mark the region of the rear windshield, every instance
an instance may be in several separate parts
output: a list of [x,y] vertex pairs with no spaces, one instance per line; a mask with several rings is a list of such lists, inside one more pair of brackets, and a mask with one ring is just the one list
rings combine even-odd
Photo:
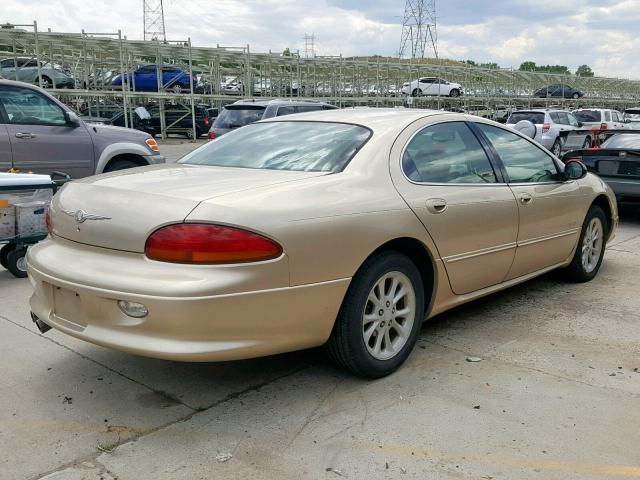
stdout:
[[595,123],[601,122],[601,112],[597,110],[581,110],[573,112],[574,116],[581,122],[597,122]]
[[255,122],[261,119],[266,108],[261,106],[234,107],[225,107],[216,119],[213,125],[213,128],[222,128],[227,129],[238,128]]
[[515,124],[522,120],[526,120],[531,122],[535,124],[544,124],[544,113],[540,112],[524,112],[516,112],[512,113],[507,122],[507,123],[511,124]]
[[624,113],[624,118],[627,118],[633,120],[640,120],[640,109],[626,109]]
[[601,144],[601,148],[620,149],[640,149],[640,134],[619,134],[611,137]]
[[364,145],[371,135],[371,131],[358,125],[322,122],[268,122],[253,124],[226,134],[185,156],[179,163],[200,165],[261,169],[324,172],[340,172],[360,148]]

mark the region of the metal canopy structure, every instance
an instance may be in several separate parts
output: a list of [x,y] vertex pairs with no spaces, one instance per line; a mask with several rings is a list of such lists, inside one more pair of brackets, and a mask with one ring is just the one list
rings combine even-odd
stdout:
[[[232,47],[194,47],[189,39],[161,41],[128,40],[120,32],[80,33],[41,32],[34,24],[0,28],[0,59],[25,56],[63,66],[71,71],[76,80],[76,89],[51,89],[52,93],[74,107],[95,115],[111,110],[124,111],[126,118],[137,105],[157,104],[162,112],[164,103],[184,105],[185,111],[194,116],[194,105],[203,104],[218,108],[239,98],[259,95],[269,98],[295,97],[320,98],[340,106],[408,106],[407,98],[399,94],[402,84],[424,76],[436,77],[462,84],[464,91],[463,97],[415,97],[409,106],[444,109],[483,105],[490,109],[499,106],[529,107],[560,106],[574,108],[581,106],[621,108],[640,104],[640,81],[598,77],[584,77],[475,67],[460,63],[441,61],[431,63],[421,60],[374,57],[365,58],[323,57],[304,58],[297,54],[286,55],[272,52],[255,53],[248,45]],[[133,71],[140,64],[174,65],[198,77],[198,84],[179,94],[159,83],[158,91],[143,93],[128,83],[114,87],[111,83],[113,76]],[[556,98],[541,99],[531,97],[535,90],[551,84],[566,84],[584,91],[585,97],[577,100]],[[167,135],[168,129],[163,124],[162,134]]]

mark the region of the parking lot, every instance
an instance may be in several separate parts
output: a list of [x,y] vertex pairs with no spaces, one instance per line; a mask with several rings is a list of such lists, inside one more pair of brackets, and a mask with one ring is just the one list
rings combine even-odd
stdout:
[[[553,273],[440,315],[423,326],[417,348],[399,372],[377,381],[360,380],[331,366],[320,351],[313,350],[253,360],[223,363],[179,363],[138,357],[84,343],[53,330],[42,336],[29,318],[30,284],[0,269],[0,347],[4,353],[0,373],[3,396],[0,408],[0,477],[10,479],[38,478],[71,479],[326,478],[461,478],[505,479],[640,478],[638,399],[640,395],[640,297],[640,214],[636,206],[621,206],[621,224],[616,238],[609,246],[601,272],[592,283],[566,284]],[[196,144],[173,141],[161,147],[171,162]]]

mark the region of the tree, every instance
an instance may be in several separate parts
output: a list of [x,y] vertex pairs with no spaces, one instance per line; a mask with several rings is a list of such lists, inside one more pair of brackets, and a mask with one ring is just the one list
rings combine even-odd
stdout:
[[521,64],[519,68],[520,71],[537,71],[537,66],[535,62],[531,61],[526,61],[522,63]]
[[579,66],[576,71],[576,76],[589,77],[593,77],[594,75],[594,71],[593,73],[592,68],[585,64],[580,66]]

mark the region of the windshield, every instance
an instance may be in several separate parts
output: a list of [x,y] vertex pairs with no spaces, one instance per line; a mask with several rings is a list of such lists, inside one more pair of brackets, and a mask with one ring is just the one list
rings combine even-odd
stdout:
[[640,121],[640,109],[629,109],[624,111],[624,118],[636,121]]
[[522,120],[526,120],[531,122],[534,124],[544,124],[544,113],[540,112],[514,112],[509,118],[507,122],[509,124],[515,124]]
[[601,112],[597,110],[580,110],[573,112],[574,116],[581,122],[585,123],[592,122],[598,123],[601,122]]
[[262,119],[266,107],[260,107],[250,106],[252,107],[234,108],[225,107],[215,121],[212,128],[221,128],[228,129],[241,127]]
[[606,149],[606,148],[613,149],[640,149],[640,134],[619,134],[611,137],[601,144],[601,148]]
[[180,163],[199,165],[261,169],[324,172],[340,172],[355,154],[366,142],[371,134],[370,130],[357,125],[319,122],[269,122],[249,125],[221,137],[194,151],[183,158]]

